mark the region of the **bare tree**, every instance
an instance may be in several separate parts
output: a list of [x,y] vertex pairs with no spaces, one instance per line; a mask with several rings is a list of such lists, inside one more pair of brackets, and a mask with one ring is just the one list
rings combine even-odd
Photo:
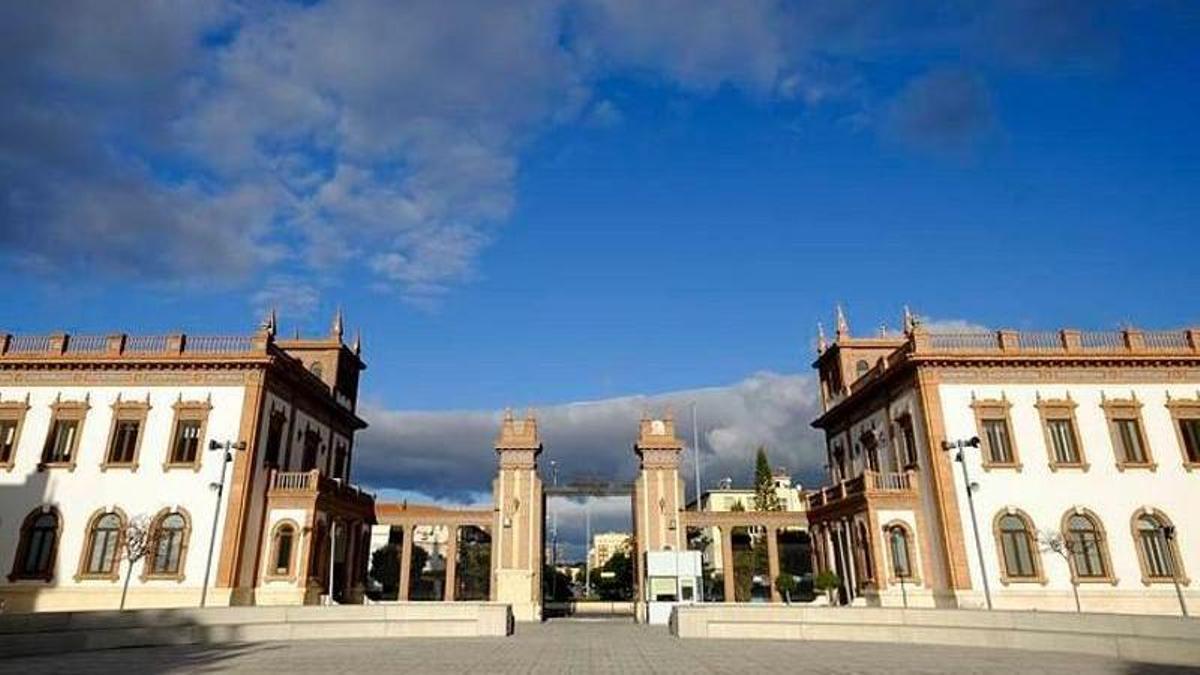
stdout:
[[1069,573],[1077,612],[1082,612],[1078,590],[1078,583],[1074,565],[1076,551],[1076,542],[1057,530],[1039,530],[1038,535],[1038,540],[1043,551],[1053,552],[1063,558],[1067,564]]
[[150,517],[143,514],[131,518],[124,529],[122,542],[119,552],[120,557],[124,559],[126,566],[125,579],[121,597],[120,608],[123,611],[134,564],[143,559],[147,554],[153,544],[152,539],[152,526]]

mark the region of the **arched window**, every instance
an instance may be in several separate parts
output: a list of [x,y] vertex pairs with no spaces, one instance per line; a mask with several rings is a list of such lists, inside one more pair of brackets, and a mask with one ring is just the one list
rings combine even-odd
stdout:
[[1178,577],[1182,583],[1187,583],[1181,561],[1175,528],[1163,513],[1143,509],[1135,514],[1133,522],[1133,532],[1144,583],[1169,582]]
[[861,377],[869,371],[870,367],[869,363],[865,360],[859,360],[856,364],[856,376]]
[[1003,579],[1024,581],[1037,580],[1040,575],[1040,566],[1033,533],[1033,528],[1028,519],[1023,514],[1003,512],[996,519],[995,532],[1001,554]]
[[296,527],[290,522],[285,521],[276,526],[272,539],[272,547],[270,576],[288,576],[292,574],[296,535]]
[[312,361],[309,367],[310,372],[317,377],[321,378],[323,374],[323,367],[321,363],[317,361]]
[[906,579],[913,577],[908,534],[903,526],[899,525],[889,527],[888,534],[890,551],[894,576],[901,579]]
[[1105,579],[1109,577],[1108,568],[1108,557],[1103,532],[1098,520],[1090,513],[1074,513],[1067,516],[1063,534],[1072,560],[1071,568],[1077,579]]
[[27,516],[22,526],[18,549],[10,579],[35,579],[49,581],[53,579],[56,558],[60,519],[56,510],[51,508],[47,510],[39,509],[34,511]]
[[187,514],[181,511],[160,513],[152,528],[151,545],[147,563],[148,571],[145,576],[149,578],[161,578],[182,579],[190,531],[190,524]]
[[93,518],[90,524],[85,545],[81,576],[86,577],[107,577],[116,578],[117,564],[124,527],[124,520],[121,514],[114,512],[99,512]]

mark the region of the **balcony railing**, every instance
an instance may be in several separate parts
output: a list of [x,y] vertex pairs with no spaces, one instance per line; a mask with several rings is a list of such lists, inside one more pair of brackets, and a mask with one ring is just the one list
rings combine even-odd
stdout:
[[1072,330],[1023,332],[1012,330],[955,332],[930,332],[918,329],[912,336],[912,353],[1004,354],[1058,355],[1075,354],[1129,354],[1133,355],[1200,354],[1200,329],[1149,331],[1131,328],[1119,331],[1082,331]]
[[190,336],[185,339],[183,351],[188,352],[212,354],[223,354],[248,352],[252,350],[252,338],[248,336]]
[[24,359],[35,357],[70,357],[91,356],[107,358],[129,356],[140,358],[160,356],[209,358],[215,356],[239,356],[266,355],[270,335],[262,332],[252,335],[216,336],[176,334],[168,335],[73,335],[62,333],[46,335],[11,335],[0,332],[0,357],[18,357]]
[[100,335],[73,335],[66,341],[65,348],[66,353],[91,353],[104,352],[109,348],[108,343],[108,336]]
[[809,509],[824,506],[856,495],[897,494],[915,494],[914,474],[910,471],[899,473],[867,471],[859,475],[808,494]]
[[373,497],[359,488],[344,481],[321,475],[320,470],[314,469],[309,471],[299,472],[287,472],[272,470],[269,481],[269,495],[309,495],[326,494],[363,503],[373,503]]

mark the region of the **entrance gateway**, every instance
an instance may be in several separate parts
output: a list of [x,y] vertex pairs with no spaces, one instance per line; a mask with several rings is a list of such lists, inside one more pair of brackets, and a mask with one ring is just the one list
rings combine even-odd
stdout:
[[[631,500],[634,548],[634,613],[638,621],[664,622],[674,603],[694,601],[700,581],[700,553],[687,551],[685,532],[680,516],[684,508],[684,485],[678,473],[683,444],[675,435],[674,421],[669,415],[658,420],[643,416],[633,449],[640,459],[639,473],[633,485]],[[535,418],[529,413],[523,420],[506,411],[496,445],[499,467],[493,487],[495,514],[493,545],[493,598],[512,605],[517,620],[534,621],[542,619],[542,574],[545,545],[544,519],[546,494],[581,494],[579,488],[545,488],[537,472],[537,457],[543,450]]]
[[[441,601],[488,600],[510,605],[517,621],[539,621],[546,615],[542,581],[546,550],[546,495],[577,496],[620,494],[631,496],[634,602],[631,610],[638,621],[665,622],[674,604],[696,602],[779,602],[783,600],[772,582],[782,571],[798,579],[812,568],[805,513],[801,511],[750,511],[730,509],[729,495],[701,510],[687,510],[679,467],[683,447],[670,414],[660,418],[642,417],[632,449],[639,458],[639,470],[633,483],[597,482],[545,487],[538,471],[538,459],[543,449],[536,420],[531,413],[519,418],[506,411],[495,445],[497,463],[492,509],[451,509],[408,503],[376,504],[377,526],[372,534],[372,568],[382,570],[375,596],[382,601]],[[766,545],[756,555],[745,556],[753,542]]]

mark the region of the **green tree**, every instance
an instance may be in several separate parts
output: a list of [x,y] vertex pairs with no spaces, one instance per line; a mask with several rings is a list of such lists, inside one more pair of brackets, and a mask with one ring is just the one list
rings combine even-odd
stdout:
[[569,575],[558,571],[547,562],[543,567],[542,583],[543,587],[543,597],[545,601],[563,602],[571,599],[571,579]]
[[633,560],[622,550],[617,550],[602,568],[591,570],[591,583],[593,591],[603,600],[630,600],[633,596]]
[[818,591],[827,593],[830,605],[834,604],[834,592],[840,586],[841,581],[837,574],[830,570],[823,570],[817,574],[814,580],[814,589]]
[[370,575],[382,588],[381,597],[395,599],[398,595],[398,588],[400,572],[400,546],[393,544],[389,544],[376,550],[372,554]]
[[794,575],[787,572],[776,577],[775,582],[776,588],[783,597],[786,604],[791,604],[791,599],[792,593],[796,592],[798,585]]
[[[456,585],[456,600],[488,600],[490,590],[491,560],[491,538],[481,531],[477,532],[465,530],[458,549],[458,561],[449,564],[457,564]],[[472,532],[472,536],[467,536],[466,532]]]
[[767,457],[765,446],[760,446],[757,450],[755,473],[755,511],[780,511],[784,508],[775,490],[772,470]]

